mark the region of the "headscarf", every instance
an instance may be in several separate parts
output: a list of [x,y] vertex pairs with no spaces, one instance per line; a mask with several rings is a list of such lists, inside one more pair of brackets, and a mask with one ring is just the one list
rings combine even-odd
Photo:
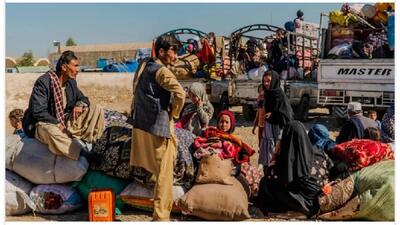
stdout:
[[[263,85],[265,98],[264,105],[266,112],[271,112],[272,114],[268,121],[269,123],[279,125],[282,129],[289,121],[293,120],[293,111],[287,98],[285,94],[281,88],[280,85],[279,75],[274,71],[272,71],[272,76],[271,85],[269,89],[265,89],[264,85]],[[265,74],[262,79],[262,85],[264,81]]]
[[384,115],[382,119],[381,130],[381,140],[386,143],[391,143],[395,141],[395,126],[394,128],[395,122],[395,117],[394,113],[395,109],[394,104],[388,108]]
[[334,146],[336,144],[333,140],[329,138],[329,132],[327,128],[324,125],[320,124],[314,124],[311,128],[308,133],[308,136],[311,142],[311,144],[322,150],[326,152],[330,151]]
[[310,175],[310,171],[314,161],[314,157],[317,155],[322,155],[323,153],[319,150],[312,146],[312,145],[303,124],[298,121],[292,121],[288,123],[283,132],[280,152],[276,160],[276,170],[281,175],[277,175],[282,179],[283,184],[288,184],[293,181],[305,176]]
[[224,110],[220,112],[217,117],[217,127],[220,119],[223,115],[227,115],[230,119],[231,124],[231,128],[229,129],[227,133],[230,134],[232,134],[234,132],[235,126],[235,120],[234,116],[232,112],[228,110]]
[[[190,92],[199,98],[200,98],[203,103],[203,109],[211,108],[212,106],[211,102],[208,99],[208,97],[205,89],[204,88],[203,84],[202,84],[198,82],[195,82],[191,84],[188,91]],[[197,111],[197,106],[196,106],[193,104],[189,104],[184,110],[182,116],[184,116],[193,113]]]
[[[175,127],[180,128],[186,129],[192,132],[197,135],[201,135],[201,129],[206,127],[209,121],[202,121],[201,117],[197,116],[196,118],[198,108],[199,107],[192,103],[186,106],[183,111],[181,119],[176,123]],[[203,103],[201,107],[209,116],[210,120],[214,111],[213,107],[211,103],[208,98],[206,91],[201,83],[195,82],[189,86],[189,92],[200,98]]]

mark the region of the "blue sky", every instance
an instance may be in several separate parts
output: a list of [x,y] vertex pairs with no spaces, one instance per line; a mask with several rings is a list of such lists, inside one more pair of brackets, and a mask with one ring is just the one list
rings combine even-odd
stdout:
[[203,4],[195,3],[154,3],[150,4],[140,3],[87,3],[83,4],[75,3],[70,4],[64,3],[6,3],[6,56],[18,57],[28,50],[32,50],[34,57],[46,57],[53,50],[52,41],[57,40],[64,44],[67,38],[71,37],[79,44],[100,44],[146,42],[160,34],[175,28],[189,27],[208,32],[213,31],[218,35],[228,35],[233,31],[243,26],[256,23],[265,23],[282,27],[286,21],[293,20],[298,9],[302,9],[305,15],[305,20],[310,22],[319,23],[319,15],[321,11],[326,12],[340,9],[342,3],[220,3],[216,4],[208,3]]

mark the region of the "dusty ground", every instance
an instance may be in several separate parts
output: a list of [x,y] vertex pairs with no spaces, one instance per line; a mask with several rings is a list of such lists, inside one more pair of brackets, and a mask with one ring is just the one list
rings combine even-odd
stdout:
[[[122,112],[128,112],[130,108],[132,93],[131,95],[133,74],[125,74],[80,73],[77,80],[79,87],[86,96],[88,96],[91,102],[112,109]],[[41,74],[6,74],[6,116],[13,108],[27,108],[30,95],[34,82]],[[36,214],[36,216],[31,214],[20,216],[10,216],[5,219],[8,221],[86,221],[88,217],[86,207],[74,213],[60,215],[44,215]],[[241,107],[230,107],[235,114],[237,122],[235,133],[244,141],[251,145],[256,149],[258,148],[257,137],[252,134],[252,123],[244,120],[243,116],[241,113]],[[336,126],[333,118],[329,116],[327,109],[315,109],[310,111],[309,121],[305,125],[307,129],[314,123],[320,123],[326,125],[330,131],[331,138],[337,136],[339,130]],[[117,216],[117,220],[124,221],[151,221],[151,213],[133,208],[129,208],[122,211],[124,215]],[[289,220],[285,215],[272,215],[266,220]],[[184,217],[180,215],[173,215],[173,218],[180,220],[199,220],[191,217]],[[6,134],[12,133],[12,129],[6,117]],[[254,154],[251,159],[253,164],[257,164],[258,154]],[[215,124],[214,119],[210,124]]]

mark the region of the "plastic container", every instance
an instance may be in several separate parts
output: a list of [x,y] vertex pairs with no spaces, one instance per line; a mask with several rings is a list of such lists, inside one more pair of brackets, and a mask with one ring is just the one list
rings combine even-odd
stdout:
[[115,219],[115,195],[112,189],[93,189],[89,194],[88,200],[89,216],[89,221],[114,221]]

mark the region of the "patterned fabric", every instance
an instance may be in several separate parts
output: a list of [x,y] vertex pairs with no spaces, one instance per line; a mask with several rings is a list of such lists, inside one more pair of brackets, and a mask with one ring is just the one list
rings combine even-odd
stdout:
[[[327,184],[329,183],[329,170],[333,165],[333,163],[325,153],[323,157],[324,158],[316,157],[315,158],[309,174],[308,177],[310,177],[317,181],[315,182],[322,187]],[[275,166],[271,166],[267,168],[265,177],[266,175],[267,179],[279,180]]]
[[113,126],[132,127],[128,122],[127,124],[128,117],[120,112],[108,109],[104,109],[104,113],[105,121],[104,119],[105,127],[106,128]]
[[[94,144],[92,151],[97,153],[100,157],[99,163],[97,164],[91,163],[91,169],[102,171],[109,175],[125,179],[133,179],[149,187],[153,187],[155,183],[154,176],[143,168],[129,166],[132,135],[132,126],[125,122],[126,117],[119,113],[109,111],[105,114],[108,119],[108,127],[104,132],[100,140]],[[195,169],[190,149],[194,139],[193,135],[188,131],[176,128],[175,131],[178,141],[177,156],[175,160],[174,171],[174,185],[190,188],[195,178]]]
[[395,132],[395,128],[394,130],[395,124],[395,118],[394,113],[395,109],[393,104],[392,106],[388,108],[384,115],[382,119],[381,130],[381,137],[383,142],[388,143],[394,142]]
[[337,158],[346,162],[348,166],[350,171],[356,171],[380,161],[384,159],[394,159],[394,153],[392,149],[386,144],[371,140],[365,139],[353,139],[353,140],[337,145],[333,148],[333,153]]
[[106,173],[105,174],[125,179],[131,179],[134,177],[133,168],[129,165],[131,147],[132,127],[114,126],[106,128],[102,136],[93,146],[93,152],[97,153],[100,157],[99,164],[93,163],[91,165],[91,169],[96,170],[100,170]]
[[320,212],[323,213],[332,211],[337,209],[343,206],[348,201],[352,198],[354,189],[354,182],[353,178],[350,176],[343,180],[339,180],[332,183],[328,184],[323,187],[323,192],[324,192],[318,199],[320,207]]
[[261,179],[264,175],[262,171],[258,170],[258,168],[254,166],[249,163],[246,162],[241,164],[241,174],[243,174],[247,181],[250,187],[251,193],[253,196],[257,196],[259,188],[259,184]]
[[59,122],[64,126],[65,126],[65,122],[64,121],[65,119],[63,103],[63,96],[60,82],[58,77],[57,74],[52,71],[50,71],[46,74],[48,74],[51,80],[51,86],[53,93],[55,107],[56,117]]

